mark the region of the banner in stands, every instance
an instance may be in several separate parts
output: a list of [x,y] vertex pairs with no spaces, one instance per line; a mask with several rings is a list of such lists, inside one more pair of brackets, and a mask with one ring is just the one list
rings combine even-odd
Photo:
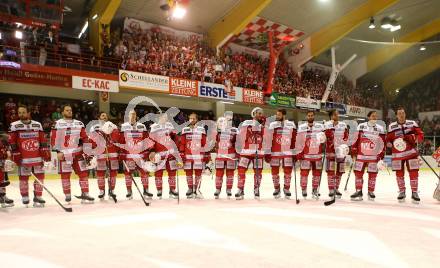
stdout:
[[290,96],[281,94],[274,92],[271,96],[270,98],[269,105],[282,107],[291,108],[295,108],[295,102],[296,104],[295,97]]
[[72,76],[70,76],[59,74],[50,73],[35,71],[29,71],[18,69],[4,68],[0,68],[0,80],[12,81],[17,82],[25,83],[40,84],[52,86],[66,87],[71,88],[72,86]]
[[192,32],[182,31],[176,30],[172,28],[160,25],[150,23],[135,19],[131,18],[125,18],[124,23],[124,31],[126,31],[130,33],[142,31],[143,32],[149,31],[158,32],[162,32],[166,34],[177,36],[183,38],[189,38],[193,39],[198,40],[203,38],[203,35]]
[[89,90],[97,91],[110,92],[119,92],[119,86],[118,81],[102,79],[86,77],[74,76],[72,78],[72,87],[76,89]]
[[196,81],[178,78],[170,78],[170,85],[169,89],[171,94],[181,95],[186,96],[192,96],[196,97],[198,92],[198,82]]
[[242,90],[243,94],[242,93],[243,99],[242,97],[242,102],[250,104],[264,104],[264,93],[265,92],[256,90],[243,88]]
[[317,100],[309,98],[300,97],[296,97],[296,106],[300,108],[313,109],[319,110],[321,105],[319,100]]
[[225,101],[236,101],[236,91],[235,93],[236,88],[231,88],[228,93],[228,90],[226,90],[224,85],[211,83],[203,82],[199,82],[198,89],[198,95],[199,97],[203,97],[222,100]]
[[347,105],[347,115],[351,116],[360,117],[366,117],[366,109],[365,107],[361,107],[357,106]]
[[229,43],[227,46],[227,48],[231,50],[233,53],[238,54],[242,54],[242,53],[251,55],[255,57],[260,57],[266,59],[267,59],[270,57],[270,53],[266,51],[258,50],[239,45],[233,43]]
[[119,86],[128,88],[148,90],[153,91],[157,91],[165,93],[169,93],[169,77],[165,76],[155,75],[143,73],[129,71],[123,70],[119,70]]
[[332,102],[324,102],[326,103],[322,103],[322,108],[326,110],[336,109],[339,113],[339,114],[344,115],[347,113],[347,106],[344,104]]

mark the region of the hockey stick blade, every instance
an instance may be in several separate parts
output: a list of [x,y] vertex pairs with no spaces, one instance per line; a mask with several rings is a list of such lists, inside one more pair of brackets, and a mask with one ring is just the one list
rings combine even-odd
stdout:
[[325,206],[329,206],[335,203],[336,201],[336,200],[334,197],[332,200],[326,201],[324,203]]
[[9,181],[5,181],[1,183],[0,186],[1,187],[6,187],[10,185],[10,182]]
[[31,173],[37,183],[39,183],[44,189],[56,202],[65,212],[73,212],[73,209],[70,207],[66,207],[62,204],[61,203],[48,189],[35,175],[33,172]]

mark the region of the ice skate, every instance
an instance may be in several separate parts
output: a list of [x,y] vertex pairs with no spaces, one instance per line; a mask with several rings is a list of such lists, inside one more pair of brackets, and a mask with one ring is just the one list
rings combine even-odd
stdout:
[[219,199],[219,198],[221,191],[220,189],[217,189],[214,194],[215,199]]
[[157,193],[157,197],[160,201],[162,198],[163,193],[162,190],[158,190]]
[[133,199],[133,195],[131,190],[128,190],[126,196],[126,197],[128,200],[132,200]]
[[374,193],[375,192],[368,192],[368,197],[369,201],[374,201],[376,197]]
[[305,200],[307,197],[307,190],[302,190],[302,195]]
[[174,190],[170,190],[169,194],[170,198],[177,199],[179,197],[179,193]]
[[258,188],[255,188],[254,191],[254,199],[259,200],[260,200],[260,192]]
[[236,200],[243,200],[244,198],[244,191],[241,189],[239,189],[237,193],[235,195]]
[[72,199],[71,194],[66,194],[65,197],[65,202],[70,203]]
[[197,199],[204,199],[203,195],[200,190],[194,189],[194,198]]
[[22,202],[25,207],[29,207],[28,206],[30,202],[30,200],[28,196],[24,196],[23,198],[22,196]]
[[421,203],[420,202],[420,198],[418,194],[418,192],[412,192],[412,203],[417,204]]
[[41,196],[39,197],[35,196],[33,199],[33,207],[44,207],[46,202]]
[[104,200],[105,195],[105,191],[103,190],[101,190],[99,196],[98,194],[98,198],[102,201]]
[[399,200],[397,201],[401,203],[405,202],[406,195],[405,191],[401,191],[403,192],[400,192],[397,198]]
[[342,197],[342,193],[337,189],[335,190],[336,194],[336,198],[338,199],[341,199]]
[[232,193],[231,189],[227,189],[226,191],[227,197],[229,200],[231,198],[232,194]]
[[147,190],[149,189],[144,188],[143,195],[144,197],[148,199],[152,199],[153,195],[154,194],[152,194]]
[[283,189],[283,192],[286,199],[290,199],[291,198],[291,194],[290,190],[286,189]]
[[108,194],[110,198],[112,198],[116,203],[117,201],[117,200],[116,196],[112,190],[109,190]]
[[87,193],[83,192],[80,196],[76,196],[76,198],[81,199],[81,204],[90,204],[94,203],[94,198],[89,195],[89,193]]
[[273,195],[275,199],[279,199],[281,197],[281,193],[280,189],[276,189],[273,194]]
[[353,193],[350,197],[352,201],[362,201],[363,199],[363,195],[362,190],[360,190],[356,191],[354,194]]
[[191,199],[194,198],[195,193],[193,192],[193,188],[192,190],[191,188],[187,190],[186,195],[187,199]]
[[317,189],[313,189],[312,192],[312,198],[316,200],[319,200],[319,197],[320,195]]
[[6,195],[7,194],[2,193],[4,194],[0,194],[0,206],[3,208],[12,207],[14,206],[14,202],[13,200],[8,198]]

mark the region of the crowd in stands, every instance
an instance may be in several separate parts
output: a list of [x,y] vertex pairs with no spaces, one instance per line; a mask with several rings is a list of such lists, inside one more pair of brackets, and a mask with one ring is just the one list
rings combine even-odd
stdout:
[[[14,35],[16,28],[2,29],[3,37],[0,41],[0,59],[37,64],[103,72],[116,73],[119,68],[142,72],[169,76],[242,87],[263,90],[267,84],[269,64],[269,59],[256,55],[241,53],[235,53],[229,48],[224,49],[217,55],[214,49],[209,46],[203,37],[196,35],[185,37],[179,37],[155,28],[148,31],[143,31],[137,28],[123,31],[120,37],[103,36],[103,57],[98,57],[92,46],[85,43],[74,44],[75,40],[61,40],[55,31],[49,28],[22,30],[23,34],[22,39],[17,39]],[[320,99],[324,93],[330,75],[328,71],[316,69],[306,69],[300,74],[296,73],[286,60],[281,56],[277,63],[273,91],[288,95]],[[355,87],[341,74],[338,78],[328,100],[347,104],[382,109],[382,98],[367,98],[369,92],[363,87]],[[0,28],[7,26],[0,23]]]
[[6,23],[0,22],[0,31],[1,35],[0,42],[0,60],[12,61],[16,62],[77,69],[82,70],[111,73],[116,74],[118,70],[120,61],[116,58],[112,58],[113,48],[103,50],[106,53],[104,57],[98,57],[92,46],[84,42],[65,37],[60,37],[57,31],[49,27],[42,28],[34,27],[20,27]]

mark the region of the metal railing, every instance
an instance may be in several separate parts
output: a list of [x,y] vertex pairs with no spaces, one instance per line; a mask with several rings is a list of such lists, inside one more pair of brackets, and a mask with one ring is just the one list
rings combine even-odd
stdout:
[[18,63],[26,63],[39,65],[81,70],[113,74],[117,74],[120,67],[121,60],[115,58],[98,57],[92,54],[85,53],[77,54],[68,52],[65,48],[58,46],[54,47],[36,46],[25,45],[23,41],[19,47],[10,46],[4,45],[0,45],[1,59]]

